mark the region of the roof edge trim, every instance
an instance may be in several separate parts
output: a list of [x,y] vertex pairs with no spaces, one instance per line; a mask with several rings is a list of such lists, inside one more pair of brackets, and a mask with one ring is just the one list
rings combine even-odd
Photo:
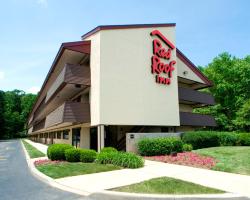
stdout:
[[176,25],[176,23],[159,23],[157,24],[132,24],[116,25],[102,25],[98,26],[90,31],[82,35],[82,39],[85,39],[90,36],[102,30],[106,30],[119,29],[125,29],[140,28],[163,27],[175,27]]
[[176,56],[186,64],[200,79],[204,81],[207,86],[209,87],[213,86],[212,80],[211,82],[196,66],[177,48],[176,49]]

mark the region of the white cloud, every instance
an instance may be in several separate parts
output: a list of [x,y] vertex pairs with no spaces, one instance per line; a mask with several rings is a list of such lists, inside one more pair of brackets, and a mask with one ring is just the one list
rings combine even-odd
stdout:
[[26,91],[29,93],[36,94],[40,91],[40,88],[36,86],[34,86],[30,88]]
[[5,73],[1,71],[0,72],[0,80],[3,80],[5,77]]
[[37,3],[42,6],[47,7],[48,5],[48,1],[46,0],[37,0]]

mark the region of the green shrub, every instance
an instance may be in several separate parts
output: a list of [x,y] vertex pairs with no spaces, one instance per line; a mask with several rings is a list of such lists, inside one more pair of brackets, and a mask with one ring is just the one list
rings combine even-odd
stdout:
[[207,131],[197,131],[193,132],[187,132],[183,134],[182,139],[184,143],[187,143],[192,144],[193,148],[195,149],[211,147],[222,146],[232,146],[237,145],[238,142],[239,144],[238,138],[238,134],[234,132],[225,132]]
[[53,144],[49,146],[47,150],[47,155],[49,159],[54,160],[63,160],[67,159],[65,157],[65,150],[69,149],[73,149],[74,147],[68,144]]
[[239,133],[238,138],[238,143],[243,146],[250,146],[250,133]]
[[144,166],[144,159],[141,157],[132,153],[122,152],[103,152],[97,155],[97,157],[96,162],[102,164],[111,164],[122,167],[129,168],[139,168]]
[[112,152],[108,153],[106,152],[102,152],[98,154],[97,153],[96,161],[97,163],[102,164],[112,164],[112,159],[119,153],[117,152]]
[[117,152],[118,150],[116,148],[112,147],[105,147],[101,149],[101,153],[106,152],[108,153],[113,152]]
[[80,161],[85,163],[94,162],[96,158],[97,154],[98,153],[94,150],[88,149],[81,149],[80,152]]
[[176,152],[183,152],[183,146],[184,144],[182,140],[178,138],[170,138],[171,143],[172,141],[173,147],[173,151]]
[[232,132],[217,132],[219,139],[220,146],[235,146],[237,143],[238,139],[238,135],[236,133]]
[[80,151],[79,149],[69,148],[71,149],[66,149],[65,151],[65,155],[66,161],[71,162],[79,162],[80,160]]
[[190,144],[184,144],[183,147],[183,151],[185,152],[192,151],[193,150],[193,146]]
[[183,134],[182,139],[184,143],[187,143],[192,145],[193,147],[193,149],[205,148],[209,147],[213,147],[220,146],[219,137],[217,133],[218,132],[201,131],[197,131],[195,132],[187,132]]
[[143,156],[147,156],[164,155],[168,155],[173,152],[182,152],[183,144],[183,143],[179,138],[173,137],[166,137],[162,138],[147,138],[143,139],[138,142],[138,147],[139,153]]

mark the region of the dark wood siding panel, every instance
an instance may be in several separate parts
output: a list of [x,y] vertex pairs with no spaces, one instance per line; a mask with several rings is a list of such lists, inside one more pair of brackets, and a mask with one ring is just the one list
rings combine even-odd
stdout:
[[87,66],[80,65],[76,65],[66,64],[65,66],[55,81],[49,89],[47,93],[46,102],[47,103],[53,99],[59,91],[63,89],[63,87],[67,84],[77,84],[81,85],[90,86],[90,68]]
[[33,128],[32,132],[34,132],[44,128],[45,126],[45,117],[44,119],[34,125]]
[[72,65],[68,64],[66,65],[65,82],[68,83],[84,85],[90,85],[90,68],[89,66],[77,65]]
[[33,122],[37,120],[37,117],[42,111],[45,107],[46,106],[45,101],[45,97],[41,102],[38,107],[34,113],[33,118]]
[[179,95],[179,99],[182,100],[186,101],[193,102],[201,104],[211,105],[215,105],[215,101],[213,96],[210,94],[198,91],[192,89],[179,87],[178,90]]
[[47,92],[46,99],[46,104],[48,101],[60,87],[63,83],[65,79],[65,71],[66,71],[65,67],[64,67],[55,80],[48,90]]
[[64,122],[71,122],[86,123],[90,122],[90,107],[89,103],[70,102],[67,102],[65,103],[64,114]]
[[62,104],[62,105],[58,107],[48,115],[47,114],[45,125],[46,128],[49,127],[59,124],[63,122],[63,117],[65,104]]
[[216,124],[214,117],[207,115],[203,115],[194,113],[184,112],[180,112],[180,125],[191,126],[209,126],[213,127],[217,125]]

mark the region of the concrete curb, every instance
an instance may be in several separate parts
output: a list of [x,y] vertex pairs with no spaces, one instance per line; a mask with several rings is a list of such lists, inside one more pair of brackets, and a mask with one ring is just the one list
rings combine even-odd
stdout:
[[105,190],[103,191],[91,193],[92,192],[83,191],[63,185],[57,182],[56,180],[49,177],[42,173],[38,170],[36,168],[34,165],[34,161],[36,160],[47,159],[47,157],[43,157],[39,158],[31,159],[22,141],[21,140],[21,144],[23,148],[28,166],[32,174],[37,178],[53,187],[66,191],[87,197],[87,199],[104,200],[159,200],[167,200],[165,199],[174,200],[176,199],[181,200],[203,200],[201,199],[210,200],[245,200],[250,199],[241,195],[231,193],[217,194],[195,195],[166,195],[148,194],[130,193],[110,191]]
[[92,194],[88,196],[90,199],[101,200],[177,200],[175,199],[182,200],[232,200],[245,200],[249,199],[249,198],[239,195],[230,193],[218,194],[214,194],[194,195],[164,195],[150,194],[130,193],[123,192],[107,191],[103,191],[101,192],[97,192]]
[[80,195],[85,196],[91,195],[90,194],[90,193],[86,191],[82,191],[72,188],[59,184],[56,180],[49,177],[42,173],[38,170],[36,168],[34,165],[34,161],[37,160],[45,159],[48,157],[44,157],[33,159],[30,158],[28,153],[22,141],[21,142],[28,166],[32,174],[41,181],[61,190],[66,191]]

